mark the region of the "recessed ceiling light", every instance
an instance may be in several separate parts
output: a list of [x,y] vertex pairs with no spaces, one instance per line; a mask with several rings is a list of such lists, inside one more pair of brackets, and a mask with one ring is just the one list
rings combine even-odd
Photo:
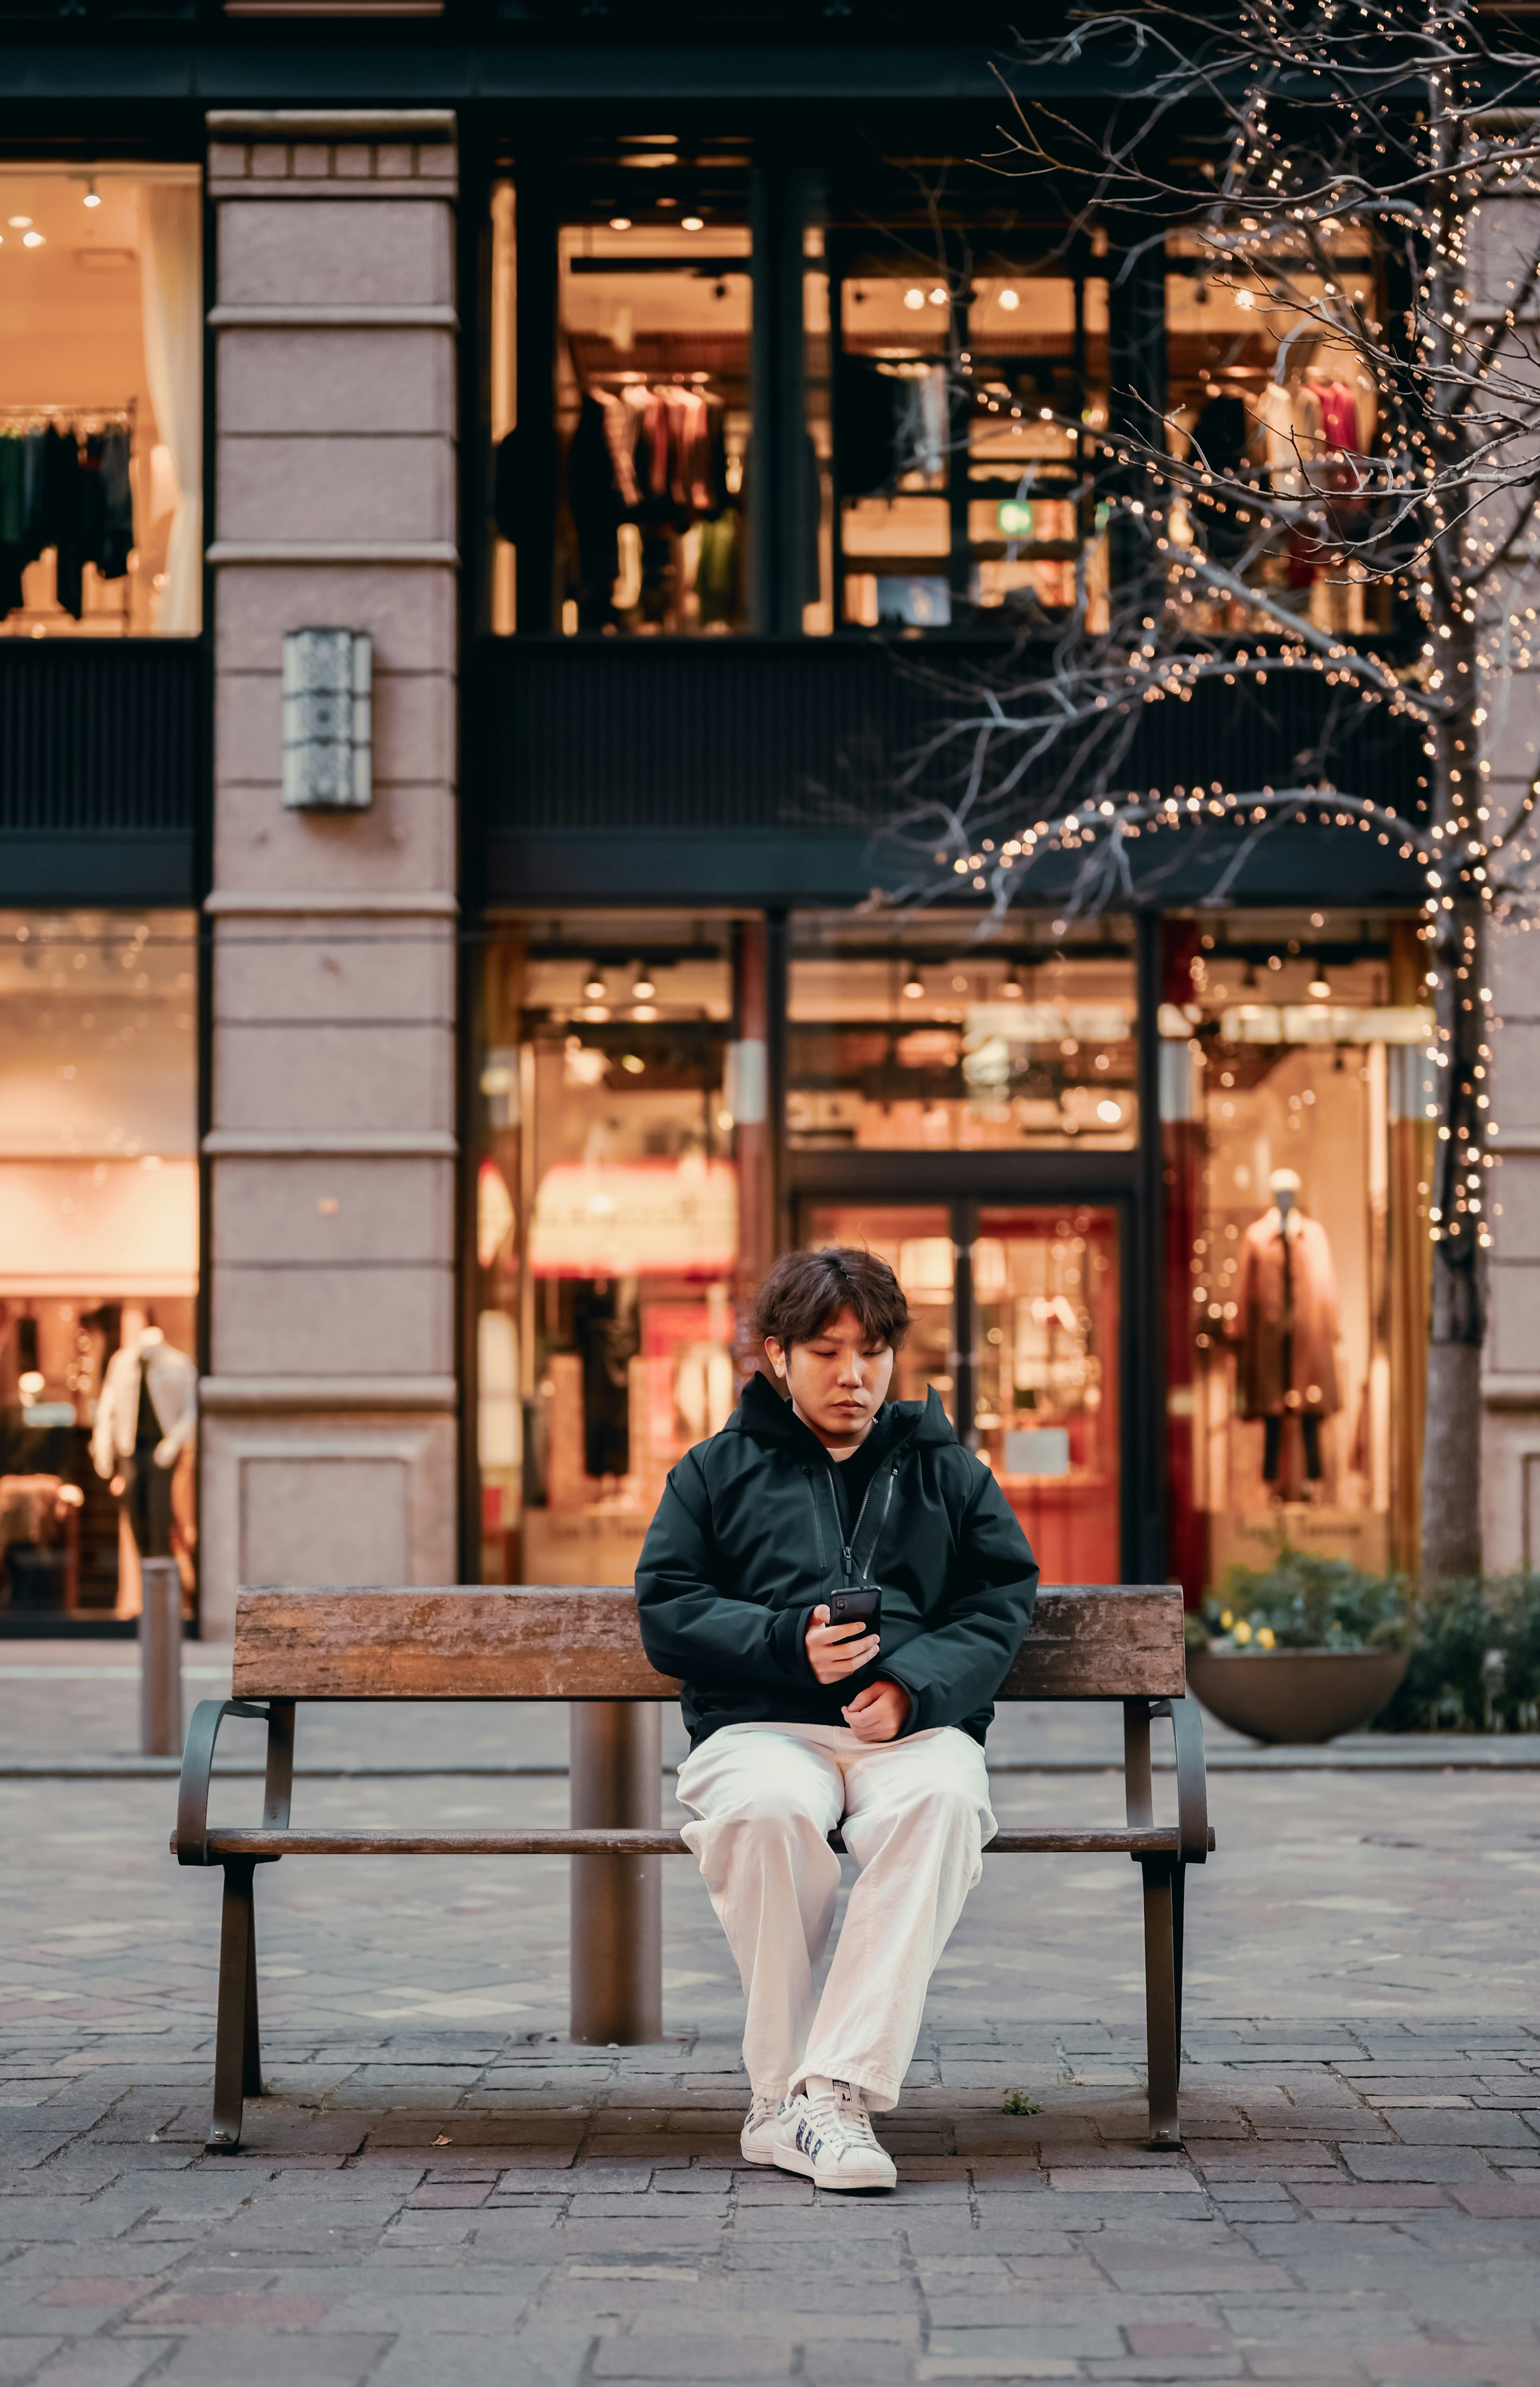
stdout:
[[630,229],[632,220],[624,216],[617,216],[611,219],[609,228],[614,232],[621,233]]
[[924,307],[925,302],[924,292],[916,286],[912,286],[904,291],[903,303],[906,308],[912,310],[916,310]]
[[33,221],[29,215],[18,214],[7,218],[8,226],[13,229],[24,230],[32,226]]
[[938,285],[931,289],[929,296],[931,303],[935,305],[943,305],[947,303],[949,296],[948,292],[944,287]]
[[1019,304],[1019,295],[1014,287],[1007,286],[1000,292],[1000,306],[1007,311],[1015,311]]
[[688,232],[697,232],[703,229],[703,219],[697,215],[689,215],[681,218],[681,228]]
[[24,233],[22,236],[22,245],[32,248],[44,245],[44,235],[34,229]]

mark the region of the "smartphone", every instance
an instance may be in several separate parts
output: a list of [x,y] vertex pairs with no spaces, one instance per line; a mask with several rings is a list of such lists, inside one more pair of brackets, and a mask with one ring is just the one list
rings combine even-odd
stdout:
[[860,1623],[876,1630],[880,1621],[880,1587],[868,1585],[858,1585],[830,1594],[828,1602],[830,1626]]

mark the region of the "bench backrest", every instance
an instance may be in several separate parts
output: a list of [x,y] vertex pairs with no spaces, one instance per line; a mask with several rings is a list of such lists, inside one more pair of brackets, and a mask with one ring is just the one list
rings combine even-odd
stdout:
[[[619,1587],[247,1586],[237,1601],[233,1686],[235,1697],[322,1699],[663,1699],[677,1697],[679,1685],[651,1669],[642,1648],[633,1593]],[[1177,1585],[1054,1586],[1041,1589],[1032,1623],[999,1696],[1006,1699],[1104,1699],[1183,1696],[1185,1685],[1181,1591]]]

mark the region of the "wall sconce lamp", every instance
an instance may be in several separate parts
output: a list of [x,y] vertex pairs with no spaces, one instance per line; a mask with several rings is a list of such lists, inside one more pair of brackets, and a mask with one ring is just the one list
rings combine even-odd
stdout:
[[372,639],[368,633],[338,628],[307,628],[284,634],[283,674],[283,802],[287,809],[368,809],[372,801]]

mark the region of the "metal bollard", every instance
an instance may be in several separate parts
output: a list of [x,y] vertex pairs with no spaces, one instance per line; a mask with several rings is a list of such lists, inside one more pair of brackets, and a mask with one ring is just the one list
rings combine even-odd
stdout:
[[[661,1858],[587,1856],[571,1858],[571,2036],[577,2043],[630,2045],[662,2037]],[[654,1702],[574,1701],[570,1707],[570,1818],[573,1827],[624,1826],[658,1829],[661,1824],[661,1708]]]
[[139,1626],[141,1711],[141,1749],[143,1754],[180,1756],[183,1747],[182,1644],[183,1640],[182,1582],[175,1561],[167,1558],[142,1560],[143,1601]]

